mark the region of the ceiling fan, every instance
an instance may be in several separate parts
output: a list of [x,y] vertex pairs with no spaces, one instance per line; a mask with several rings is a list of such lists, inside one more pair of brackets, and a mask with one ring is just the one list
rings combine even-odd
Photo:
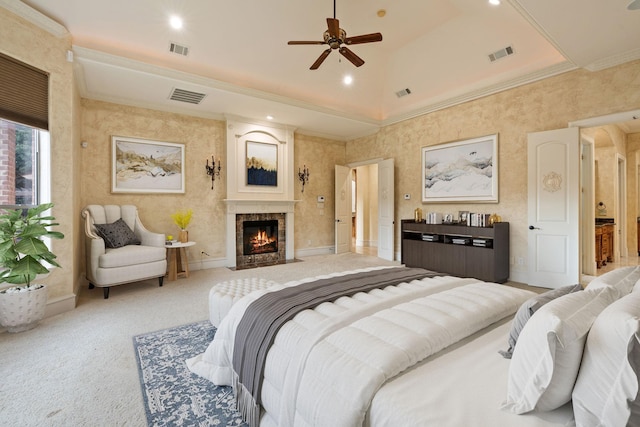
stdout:
[[338,52],[358,68],[366,62],[347,47],[342,45],[351,45],[382,41],[382,33],[373,33],[359,36],[347,37],[345,30],[339,27],[339,21],[336,17],[336,1],[334,0],[334,11],[333,18],[327,18],[327,24],[328,30],[323,33],[323,41],[289,41],[287,45],[321,45],[325,44],[329,46],[312,65],[309,69],[315,70],[319,67],[331,52],[331,51],[338,48]]

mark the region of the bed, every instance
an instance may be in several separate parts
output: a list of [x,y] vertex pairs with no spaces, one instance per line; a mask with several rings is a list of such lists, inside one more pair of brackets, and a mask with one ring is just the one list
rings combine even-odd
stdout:
[[248,307],[265,295],[325,281],[346,280],[359,274],[380,277],[397,272],[401,267],[375,267],[291,282],[249,294],[234,305],[222,322],[206,352],[186,362],[190,370],[220,385],[234,385],[240,408],[251,426],[271,427],[296,426],[462,426],[511,425],[541,427],[573,425],[573,410],[570,403],[553,410],[519,415],[500,409],[507,394],[509,362],[497,353],[506,347],[513,315],[523,303],[537,294],[529,291],[482,281],[430,274],[426,276],[339,298],[299,312],[280,327],[268,347],[263,370],[250,376],[260,376],[259,387],[251,389],[248,401],[238,365],[235,341],[247,315]]

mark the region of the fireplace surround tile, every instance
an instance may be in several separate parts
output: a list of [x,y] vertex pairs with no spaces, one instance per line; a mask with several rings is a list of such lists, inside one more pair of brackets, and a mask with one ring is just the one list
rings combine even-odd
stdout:
[[[266,265],[271,265],[286,262],[286,213],[250,213],[248,214],[236,214],[235,229],[236,242],[235,246],[236,264],[236,268],[241,268],[256,267]],[[277,252],[244,254],[244,233],[243,229],[245,221],[278,221]]]

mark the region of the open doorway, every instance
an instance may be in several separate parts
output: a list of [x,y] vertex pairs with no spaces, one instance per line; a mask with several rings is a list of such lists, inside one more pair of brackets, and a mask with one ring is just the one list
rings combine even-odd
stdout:
[[354,252],[373,256],[377,256],[378,250],[378,163],[359,166],[352,169],[352,221],[353,225],[352,240],[352,249]]
[[581,128],[582,159],[581,177],[582,181],[581,228],[582,273],[586,278],[598,276],[621,266],[638,265],[639,261],[637,251],[638,239],[636,218],[640,217],[640,177],[636,172],[640,167],[640,123],[636,120],[640,115],[640,111],[635,111],[586,120],[570,124]]
[[394,159],[377,159],[344,166],[335,165],[335,224],[335,253],[339,253],[359,251],[373,251],[377,257],[391,261],[395,260],[395,248],[394,233],[395,229],[394,182]]

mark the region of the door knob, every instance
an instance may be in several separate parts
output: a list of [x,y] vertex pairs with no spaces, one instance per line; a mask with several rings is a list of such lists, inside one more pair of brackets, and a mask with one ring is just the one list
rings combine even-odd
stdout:
[[528,228],[530,229],[528,230],[540,229],[542,228],[532,226],[531,224]]

